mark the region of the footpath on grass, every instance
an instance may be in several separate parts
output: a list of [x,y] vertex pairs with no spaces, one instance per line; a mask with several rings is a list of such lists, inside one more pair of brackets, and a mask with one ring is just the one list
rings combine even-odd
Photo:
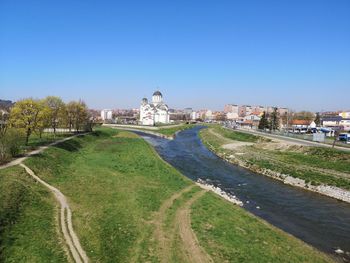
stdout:
[[4,164],[0,165],[0,169],[4,169],[10,167],[21,164],[24,161],[29,157],[36,155],[42,152],[48,148],[52,146],[57,145],[64,142],[68,140],[70,140],[78,136],[80,136],[88,134],[89,133],[83,133],[79,134],[73,135],[72,136],[61,139],[44,146],[39,146],[38,149],[31,151],[25,154],[24,156],[16,158],[9,162]]
[[57,141],[56,141],[46,146],[42,146],[35,150],[30,152],[23,157],[18,158],[4,165],[0,166],[0,169],[3,169],[18,165],[24,168],[26,172],[38,182],[44,186],[51,191],[60,205],[60,217],[59,224],[70,253],[76,263],[83,263],[90,262],[85,252],[80,243],[79,239],[74,231],[73,227],[72,218],[72,213],[66,198],[58,189],[52,186],[40,178],[27,166],[23,163],[26,159],[30,157],[38,154],[42,152],[46,149],[52,146],[57,145],[64,142],[72,139],[78,136],[82,136],[88,133],[74,135]]
[[[28,158],[24,164],[45,182],[53,186],[66,196],[69,201],[70,208],[74,215],[74,229],[91,262],[260,262],[333,262],[329,257],[299,240],[279,230],[228,201],[234,201],[227,197],[214,195],[209,188],[203,189],[185,177],[167,163],[160,159],[153,147],[134,133],[101,127],[94,133],[64,142],[56,147],[52,147],[36,158]],[[35,262],[47,262],[51,259],[44,256]],[[26,253],[26,249],[21,249],[22,254]],[[67,209],[67,221],[70,216]],[[17,250],[13,246],[10,251]]]

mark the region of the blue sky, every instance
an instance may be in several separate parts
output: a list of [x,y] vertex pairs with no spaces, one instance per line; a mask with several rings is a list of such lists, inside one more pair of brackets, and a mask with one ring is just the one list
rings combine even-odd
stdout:
[[225,103],[271,105],[284,106],[299,110],[303,109],[317,111],[321,110],[350,109],[350,1],[346,0],[256,0],[226,1],[222,0],[134,1],[34,1],[0,0],[0,98],[15,100],[29,96],[39,98],[48,95],[59,95],[65,100],[83,98],[92,108],[124,108],[137,107],[142,97],[150,97],[158,86],[170,107],[180,108],[184,107],[222,109]]

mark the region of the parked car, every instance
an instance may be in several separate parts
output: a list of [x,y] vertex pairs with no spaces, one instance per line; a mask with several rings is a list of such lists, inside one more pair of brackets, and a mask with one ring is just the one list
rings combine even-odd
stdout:
[[346,143],[350,144],[350,134],[346,133],[343,133],[339,135],[339,141],[344,141]]

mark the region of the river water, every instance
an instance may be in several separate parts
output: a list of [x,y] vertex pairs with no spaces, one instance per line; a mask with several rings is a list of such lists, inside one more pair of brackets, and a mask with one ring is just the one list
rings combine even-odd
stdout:
[[[199,179],[205,180],[231,194],[235,195],[244,203],[243,208],[260,217],[277,227],[297,237],[307,243],[346,262],[350,262],[350,204],[343,202],[301,189],[283,184],[283,183],[265,176],[259,175],[229,163],[216,156],[203,145],[199,138],[198,133],[201,126],[179,132],[174,140],[168,140],[153,136],[140,133],[145,139],[153,145],[161,157],[189,178],[195,181]],[[341,255],[336,255],[335,250],[339,248],[345,252]]]

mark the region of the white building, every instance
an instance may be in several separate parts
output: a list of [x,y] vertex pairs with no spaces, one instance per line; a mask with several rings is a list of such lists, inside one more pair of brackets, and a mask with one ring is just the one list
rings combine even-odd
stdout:
[[213,112],[211,110],[207,110],[205,113],[205,119],[208,120],[213,120],[214,116],[213,117]]
[[141,103],[140,110],[140,123],[143,125],[154,125],[157,123],[164,123],[166,124],[170,122],[169,115],[169,110],[167,105],[163,102],[163,98],[161,92],[157,91],[153,93],[152,99],[152,103],[148,103],[148,99],[147,98],[143,98]]
[[112,110],[106,109],[105,109],[101,111],[101,119],[104,120],[112,120],[113,116],[112,118],[113,115]]
[[345,111],[340,113],[339,112],[339,116],[340,116],[344,119],[349,119],[350,117],[350,111],[346,112]]
[[227,112],[226,114],[226,118],[229,120],[235,120],[239,118],[238,112]]
[[198,112],[194,111],[191,113],[191,120],[196,120],[200,118],[200,114]]

